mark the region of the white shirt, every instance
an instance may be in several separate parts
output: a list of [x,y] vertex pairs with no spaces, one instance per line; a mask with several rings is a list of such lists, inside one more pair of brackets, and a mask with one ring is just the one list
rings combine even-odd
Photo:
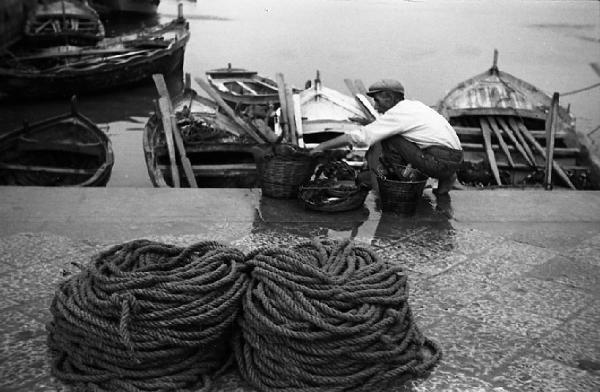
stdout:
[[358,129],[348,132],[354,146],[361,147],[368,147],[388,137],[399,134],[408,140],[418,145],[421,149],[431,146],[443,146],[462,151],[460,141],[455,131],[444,117],[428,106],[418,101],[404,99],[383,114],[375,121]]

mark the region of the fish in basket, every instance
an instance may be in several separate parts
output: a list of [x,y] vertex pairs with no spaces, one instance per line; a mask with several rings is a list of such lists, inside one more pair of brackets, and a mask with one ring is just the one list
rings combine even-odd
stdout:
[[363,204],[371,188],[368,184],[361,182],[358,178],[357,171],[344,161],[330,161],[318,166],[312,179],[300,188],[299,196],[306,208],[313,210],[327,212],[337,212],[348,211],[360,208]]

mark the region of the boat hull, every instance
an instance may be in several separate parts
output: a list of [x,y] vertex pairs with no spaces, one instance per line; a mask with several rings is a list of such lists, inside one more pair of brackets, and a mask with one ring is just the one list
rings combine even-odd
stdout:
[[74,95],[83,95],[91,93],[110,90],[119,87],[151,81],[151,76],[156,73],[169,74],[176,72],[182,72],[185,48],[189,38],[189,33],[182,36],[168,48],[151,51],[141,51],[140,55],[133,56],[125,62],[101,63],[95,67],[81,68],[74,67],[45,72],[0,68],[0,99],[9,97],[19,99],[30,99],[54,97],[68,97]]
[[109,181],[114,161],[111,141],[97,126],[86,117],[77,112],[73,112],[26,126],[8,133],[0,137],[0,185],[37,186],[73,186],[80,187],[105,186]]
[[[256,145],[239,140],[231,135],[205,141],[194,140],[184,134],[183,138],[187,157],[190,161],[197,185],[202,188],[253,188],[259,185],[258,173],[254,157]],[[173,187],[174,183],[172,178],[169,154],[166,143],[161,119],[154,113],[149,119],[144,129],[143,142],[144,153],[149,176],[152,183],[155,187]],[[207,112],[204,107],[202,113],[195,112],[196,108],[203,105],[194,100],[190,94],[192,90],[187,90],[184,94],[174,99],[174,111],[179,113],[183,107],[192,103],[192,111],[195,117],[202,118],[211,123],[214,113]],[[177,171],[183,188],[190,186],[183,168],[179,154],[177,152]]]
[[143,14],[155,14],[158,8],[159,2],[158,0],[95,0],[91,3],[100,13],[113,12],[119,12]]

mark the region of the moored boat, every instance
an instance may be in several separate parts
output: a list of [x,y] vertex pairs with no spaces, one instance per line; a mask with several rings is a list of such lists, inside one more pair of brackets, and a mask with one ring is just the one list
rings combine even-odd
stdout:
[[[545,168],[548,163],[552,165],[556,185],[579,189],[600,189],[600,171],[599,160],[591,155],[590,142],[586,136],[576,131],[574,118],[569,109],[558,105],[558,93],[553,98],[529,83],[498,69],[497,62],[498,55],[496,50],[492,67],[487,71],[460,83],[443,97],[437,105],[437,110],[446,117],[456,130],[465,153],[465,161],[457,174],[460,181],[466,185],[487,186],[539,186],[545,182]],[[548,146],[554,162],[546,162]],[[554,127],[553,137],[547,139],[550,127]]]
[[[257,169],[254,157],[255,142],[247,137],[234,133],[235,125],[225,116],[218,112],[212,103],[197,95],[194,90],[186,88],[183,93],[173,99],[173,109],[176,117],[178,129],[182,136],[186,157],[189,161],[198,187],[254,187],[258,186]],[[173,187],[174,184],[168,147],[163,125],[157,109],[146,123],[143,136],[143,145],[146,163],[150,179],[155,187]],[[176,154],[176,170],[181,180],[181,186],[190,187],[183,167],[181,153]]]
[[105,37],[104,27],[96,11],[88,5],[87,1],[73,0],[43,0],[34,9],[29,16],[25,24],[24,35],[29,45],[40,46],[73,45],[93,45]]
[[160,2],[159,0],[91,0],[92,6],[102,13],[119,12],[144,14],[152,14],[156,13]]
[[210,70],[206,72],[207,80],[211,85],[222,97],[227,102],[234,107],[241,104],[246,105],[258,105],[279,104],[278,86],[276,82],[254,71],[250,71],[242,68],[233,68],[229,63],[228,67]]
[[169,74],[182,69],[185,48],[189,38],[189,26],[186,20],[181,16],[169,23],[144,30],[138,33],[117,37],[104,39],[95,46],[82,47],[64,46],[34,50],[27,47],[21,47],[5,55],[0,57],[0,98],[10,97],[15,98],[35,98],[61,96],[80,95],[151,80],[151,75],[157,73]]
[[[355,98],[323,85],[318,73],[316,78],[308,88],[299,92],[298,97],[300,109],[299,113],[301,117],[301,140],[306,148],[312,148],[325,141],[359,128],[362,124],[369,122],[369,117],[359,102]],[[362,166],[366,149],[360,148],[356,148],[347,151],[346,161],[353,166]]]
[[73,107],[72,112],[23,126],[0,136],[0,185],[35,186],[105,186],[109,180],[114,162],[111,140],[92,121],[80,113]]

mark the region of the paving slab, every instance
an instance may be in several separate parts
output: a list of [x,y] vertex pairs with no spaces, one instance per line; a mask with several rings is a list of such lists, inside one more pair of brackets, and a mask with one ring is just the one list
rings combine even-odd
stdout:
[[[600,221],[600,192],[502,190],[453,192],[450,201],[439,202],[427,189],[414,214],[391,214],[380,211],[378,200],[371,194],[362,209],[345,213],[327,214],[308,211],[296,200],[265,199],[257,189],[45,188],[5,187],[0,189],[0,291],[0,391],[68,391],[67,387],[51,376],[47,349],[45,324],[53,318],[48,310],[58,283],[72,276],[94,255],[112,245],[139,238],[184,246],[205,240],[215,240],[248,251],[264,246],[287,247],[314,238],[353,239],[359,244],[370,247],[380,258],[405,268],[410,289],[409,302],[421,332],[441,345],[445,357],[427,378],[406,381],[388,389],[395,391],[598,391],[600,387]],[[214,391],[255,391],[233,369],[215,380]]]

